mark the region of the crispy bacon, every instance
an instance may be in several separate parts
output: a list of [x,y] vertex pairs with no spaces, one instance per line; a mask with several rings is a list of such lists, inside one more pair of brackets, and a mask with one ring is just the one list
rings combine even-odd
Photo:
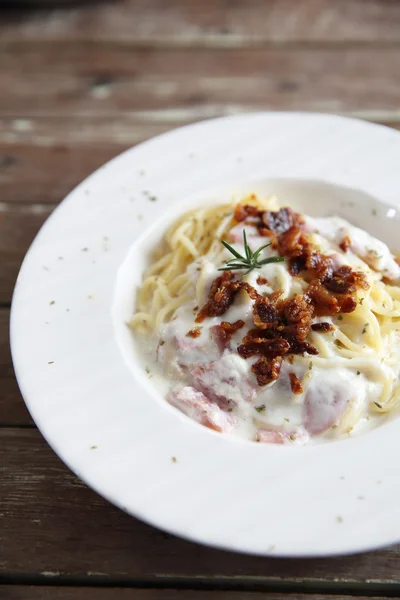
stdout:
[[256,376],[258,384],[262,386],[266,385],[279,378],[280,371],[282,362],[282,357],[279,356],[270,361],[269,361],[264,357],[260,358],[251,368],[251,369]]
[[248,216],[258,217],[260,213],[259,209],[255,206],[251,205],[242,205],[238,204],[235,209],[234,216],[236,221],[240,222],[244,221]]
[[226,321],[222,321],[220,325],[216,325],[211,328],[212,333],[219,349],[222,352],[227,348],[230,342],[232,335],[238,330],[244,326],[244,321],[240,320],[232,323]]
[[266,329],[273,326],[277,322],[278,316],[277,307],[266,298],[265,297],[261,297],[255,301],[253,307],[253,317],[254,323],[258,328],[262,329]]
[[315,314],[319,316],[328,316],[337,314],[340,310],[339,303],[336,297],[328,290],[323,286],[319,280],[312,281],[306,291],[306,296],[315,308]]
[[303,389],[301,383],[297,377],[294,373],[290,373],[289,376],[291,389],[292,393],[297,395],[302,393]]
[[321,322],[319,323],[315,323],[310,326],[313,331],[322,332],[322,333],[334,331],[334,327],[331,323],[325,322]]
[[268,279],[264,277],[260,276],[258,276],[256,281],[257,285],[267,285],[268,283]]
[[241,289],[246,291],[250,298],[254,300],[258,300],[259,298],[263,298],[256,290],[255,288],[246,282],[241,281],[239,282],[238,283],[238,287]]
[[275,237],[274,233],[265,227],[261,226],[258,226],[258,232],[260,236],[265,237],[273,238]]
[[304,234],[298,226],[292,226],[292,227],[279,236],[277,244],[278,250],[280,255],[290,259],[295,259],[300,257],[304,260],[308,243]]
[[201,334],[201,328],[199,327],[195,327],[187,332],[186,336],[189,337],[196,338],[200,336]]
[[238,282],[235,282],[235,275],[230,271],[226,271],[212,283],[209,294],[209,300],[206,304],[200,311],[194,322],[199,323],[203,322],[206,317],[219,316],[225,313],[232,303],[239,288],[238,286]]
[[334,265],[333,260],[331,257],[323,255],[318,251],[313,250],[308,255],[305,261],[305,268],[310,270],[309,277],[317,279],[322,282],[329,281],[333,277],[334,271]]
[[295,213],[291,208],[287,207],[281,209],[277,211],[265,211],[260,214],[262,222],[267,229],[279,235],[285,232],[293,226],[299,224],[299,222],[302,222],[300,215]]
[[353,272],[350,266],[343,266],[333,273],[333,277],[326,283],[326,287],[333,292],[343,294],[350,294],[355,292],[359,288],[367,289],[369,287],[364,274]]
[[237,351],[242,358],[248,358],[257,354],[264,356],[270,360],[283,355],[290,349],[290,345],[288,341],[278,338],[270,340],[265,338],[253,338],[251,342],[239,345]]
[[348,249],[351,245],[351,240],[349,236],[345,236],[341,242],[340,242],[339,246],[343,252],[347,252]]
[[290,352],[294,354],[298,354],[298,355],[307,353],[308,354],[313,355],[317,355],[318,354],[318,350],[310,343],[306,341],[294,341],[291,345]]

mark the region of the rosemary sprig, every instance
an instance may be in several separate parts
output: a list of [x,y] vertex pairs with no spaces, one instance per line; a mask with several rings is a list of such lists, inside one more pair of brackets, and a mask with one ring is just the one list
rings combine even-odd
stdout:
[[229,271],[246,269],[246,271],[243,275],[243,277],[249,273],[254,269],[260,269],[263,265],[271,263],[284,261],[284,257],[274,256],[262,260],[258,260],[262,250],[270,246],[272,242],[264,245],[259,248],[253,253],[247,241],[246,232],[247,231],[243,230],[243,236],[245,253],[245,257],[238,252],[229,244],[223,240],[221,241],[224,246],[235,258],[226,262],[226,266],[218,269],[220,271]]

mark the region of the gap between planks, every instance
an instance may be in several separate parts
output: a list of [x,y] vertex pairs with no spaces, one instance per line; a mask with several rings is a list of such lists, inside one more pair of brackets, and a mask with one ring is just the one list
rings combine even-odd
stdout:
[[[135,137],[132,143],[139,143],[146,139],[144,132],[154,136],[181,126],[193,124],[199,121],[222,117],[263,112],[285,112],[326,114],[359,119],[394,128],[400,127],[400,109],[376,109],[341,111],[330,111],[283,107],[282,111],[273,108],[236,104],[217,104],[207,103],[203,105],[187,106],[149,110],[116,111],[111,109],[94,114],[89,111],[81,110],[64,114],[53,114],[49,111],[39,112],[28,109],[15,111],[7,110],[0,110],[0,142],[35,144],[35,124],[50,123],[56,119],[59,124],[84,121],[88,126],[96,126],[101,125],[102,130],[106,130],[107,123],[103,124],[106,119],[111,127],[109,142],[113,144],[112,128],[119,125],[123,127],[128,126],[140,128],[143,139]],[[127,143],[130,139],[129,133],[122,139]],[[159,133],[155,128],[160,127]],[[147,131],[147,127],[153,127]]]
[[205,33],[203,34],[178,37],[161,35],[156,38],[132,39],[112,39],[108,38],[100,39],[89,38],[85,35],[77,35],[73,40],[51,37],[44,39],[27,40],[21,39],[6,39],[3,44],[4,50],[17,52],[29,49],[35,50],[39,47],[61,50],[63,46],[69,46],[73,43],[85,47],[101,46],[105,48],[117,48],[128,51],[135,50],[175,51],[179,52],[183,50],[201,51],[206,50],[222,51],[237,50],[284,50],[295,52],[299,50],[325,50],[342,52],[347,50],[366,49],[374,49],[378,50],[395,49],[400,47],[400,40],[339,40],[335,41],[309,40],[274,40],[255,36],[236,34],[221,34]]
[[87,577],[74,577],[51,572],[47,572],[39,574],[19,573],[4,573],[0,575],[0,585],[26,585],[52,587],[66,586],[98,588],[124,588],[137,589],[202,591],[239,592],[245,592],[284,593],[290,596],[296,594],[304,595],[305,600],[319,594],[324,598],[350,597],[377,598],[383,598],[382,593],[387,597],[400,597],[400,582],[376,582],[372,581],[358,582],[353,582],[295,579],[290,579],[271,578],[266,581],[262,577],[240,576],[217,576],[210,578],[201,576],[187,577],[157,575],[147,578],[132,578],[101,575],[91,575]]
[[[137,600],[182,600],[182,590],[178,588],[172,589],[137,588],[132,596],[132,590],[128,588],[104,587],[99,588],[73,586],[22,586],[17,584],[13,586],[0,586],[0,597],[9,600],[26,600],[29,596],[29,600],[92,600],[94,593],[97,600],[113,600],[133,598]],[[215,590],[211,591],[197,590],[185,590],[185,600],[284,600],[288,598],[295,600],[337,600],[337,596],[322,594],[300,594],[296,593],[287,595],[265,592],[255,592],[225,591]],[[347,596],[340,596],[341,600],[351,600],[355,598],[359,600],[365,600],[371,596]],[[383,600],[387,600],[388,596],[378,596]],[[9,596],[1,595],[7,591]]]

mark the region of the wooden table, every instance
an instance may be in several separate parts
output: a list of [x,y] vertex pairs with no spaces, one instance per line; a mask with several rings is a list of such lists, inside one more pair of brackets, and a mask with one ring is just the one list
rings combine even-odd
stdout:
[[142,600],[228,600],[301,599],[400,596],[400,547],[357,556],[314,560],[284,560],[256,558],[204,548],[162,533],[117,510],[74,477],[42,439],[25,408],[14,377],[8,345],[8,319],[12,290],[21,260],[38,229],[67,192],[96,167],[129,146],[174,127],[204,118],[255,109],[315,110],[354,115],[400,128],[400,3],[393,0],[197,0],[130,0],[75,8],[34,12],[9,10],[0,14],[0,470],[0,595],[1,599],[110,600],[133,597]]

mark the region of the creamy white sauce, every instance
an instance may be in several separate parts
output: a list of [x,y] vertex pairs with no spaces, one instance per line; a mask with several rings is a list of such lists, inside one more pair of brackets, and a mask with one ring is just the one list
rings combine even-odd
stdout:
[[316,218],[306,217],[306,222],[310,231],[315,231],[323,237],[337,248],[340,243],[344,238],[348,237],[351,243],[350,247],[351,253],[363,259],[371,267],[375,270],[381,272],[387,279],[394,280],[400,278],[400,266],[395,262],[394,258],[386,244],[370,235],[365,231],[352,225],[345,220],[339,217],[323,218]]
[[[245,292],[239,292],[233,304],[222,317],[206,318],[202,324],[195,324],[196,310],[206,302],[210,285],[219,274],[217,266],[203,257],[188,267],[189,276],[193,283],[193,300],[177,310],[172,320],[164,326],[160,336],[151,348],[150,355],[155,364],[150,366],[152,372],[162,372],[162,376],[154,377],[154,382],[164,390],[168,389],[167,400],[194,420],[237,437],[276,443],[301,444],[325,440],[342,435],[352,435],[382,421],[382,417],[371,414],[369,408],[373,402],[378,402],[382,394],[382,383],[378,380],[383,368],[396,384],[399,374],[399,364],[387,365],[371,351],[371,368],[360,368],[356,361],[344,360],[333,368],[320,368],[318,356],[294,357],[292,365],[286,358],[283,362],[279,379],[264,387],[260,387],[251,368],[258,356],[245,360],[236,351],[247,331],[254,326],[252,319],[252,301]],[[347,264],[357,268],[361,263],[360,258],[388,278],[394,280],[400,276],[400,269],[386,245],[368,234],[337,217],[314,219],[306,216],[307,230],[313,233],[313,240],[324,253],[332,255],[338,265]],[[271,263],[251,272],[245,279],[260,293],[269,294],[278,288],[283,289],[283,298],[303,292],[305,285],[300,278],[292,278],[285,263]],[[221,351],[212,328],[224,321],[234,322],[240,319],[246,324],[233,335],[228,347]],[[293,372],[302,383],[303,392],[297,396],[291,391],[289,376]],[[243,254],[244,249],[241,242],[243,226],[239,225],[233,231],[234,247]],[[249,229],[248,240],[253,250],[266,243],[265,238],[257,236]],[[350,249],[345,253],[340,250],[339,244],[346,235],[351,239]],[[186,334],[195,327],[200,327],[200,336],[193,338]],[[318,334],[329,340],[334,355],[334,334]],[[277,254],[268,247],[263,253],[263,257]],[[257,284],[259,276],[268,279],[268,284]],[[313,321],[333,322],[330,317],[321,317]],[[227,250],[221,263],[232,258]],[[353,420],[352,428],[345,428],[348,420]]]

